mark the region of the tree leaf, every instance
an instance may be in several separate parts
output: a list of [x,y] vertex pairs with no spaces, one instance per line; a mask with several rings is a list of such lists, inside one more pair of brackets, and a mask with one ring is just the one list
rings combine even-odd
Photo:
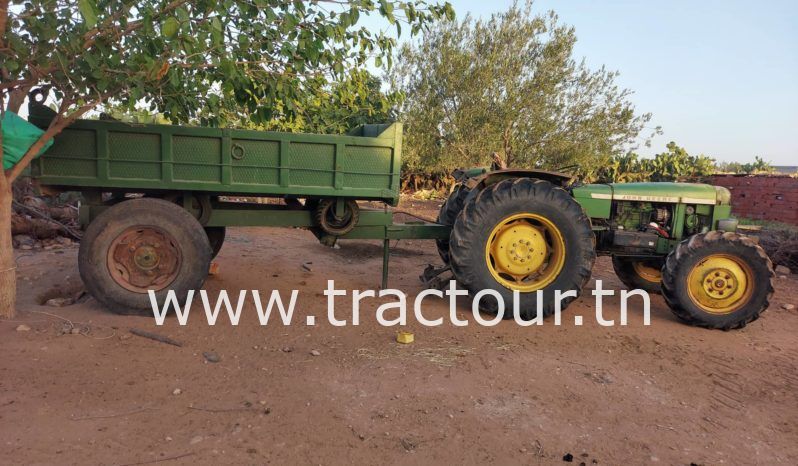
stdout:
[[92,0],[78,0],[78,6],[80,13],[89,29],[94,28],[97,23],[98,9],[96,3]]
[[179,21],[174,17],[169,17],[162,23],[162,32],[163,36],[169,39],[172,39],[176,37],[180,27]]

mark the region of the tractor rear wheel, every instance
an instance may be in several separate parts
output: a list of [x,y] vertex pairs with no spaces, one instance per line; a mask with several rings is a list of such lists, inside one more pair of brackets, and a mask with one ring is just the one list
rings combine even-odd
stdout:
[[767,307],[774,291],[772,281],[775,274],[770,260],[764,250],[749,238],[732,232],[713,231],[708,233],[695,235],[682,242],[668,255],[662,277],[662,294],[674,314],[689,325],[726,330],[744,327],[748,323],[756,320]]
[[642,289],[649,293],[661,294],[661,269],[664,264],[664,259],[645,259],[613,256],[612,261],[614,270],[619,279],[630,289]]
[[207,234],[198,221],[188,212],[172,202],[153,198],[140,198],[125,201],[108,208],[89,224],[81,242],[78,259],[81,278],[88,292],[111,311],[118,314],[153,315],[148,290],[154,290],[159,303],[163,303],[169,291],[173,289],[179,302],[183,302],[189,290],[200,290],[208,273],[212,253]]
[[[456,184],[452,190],[449,196],[441,208],[437,219],[437,223],[443,225],[452,226],[460,212],[462,211],[469,190],[464,184]],[[449,239],[437,239],[436,242],[439,255],[445,264],[449,264],[450,260],[449,243]]]
[[[520,291],[519,310],[521,319],[532,319],[541,314],[546,317],[554,312],[556,302],[553,290],[567,291],[575,289],[577,296],[589,279],[595,259],[594,238],[589,221],[581,207],[566,191],[546,181],[520,178],[502,181],[484,189],[469,199],[460,215],[456,219],[450,238],[450,253],[452,269],[456,278],[472,295],[484,289],[492,289],[498,292],[504,303],[504,318],[512,318],[513,292]],[[495,297],[488,295],[479,301],[481,310],[496,314],[499,309],[499,302]],[[542,306],[538,308],[536,296],[537,290],[542,290]],[[570,297],[562,300],[563,309],[577,297]]]

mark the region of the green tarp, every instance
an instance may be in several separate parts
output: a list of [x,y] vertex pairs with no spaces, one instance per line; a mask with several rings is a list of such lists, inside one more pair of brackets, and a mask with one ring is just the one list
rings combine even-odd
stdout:
[[[31,145],[35,143],[44,132],[43,130],[26,121],[13,112],[6,111],[2,121],[2,144],[3,154],[2,158],[4,170],[10,169],[22,158]],[[44,152],[53,144],[53,140],[49,139],[37,156]]]

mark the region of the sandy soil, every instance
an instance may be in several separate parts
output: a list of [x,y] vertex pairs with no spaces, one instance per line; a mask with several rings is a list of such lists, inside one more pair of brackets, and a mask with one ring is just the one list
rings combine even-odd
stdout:
[[[79,288],[75,248],[19,254],[20,312],[16,321],[0,321],[0,463],[79,464],[263,464],[432,463],[563,464],[564,455],[573,455],[573,464],[798,464],[798,311],[781,310],[781,303],[798,303],[795,278],[780,279],[771,309],[744,330],[725,332],[692,328],[675,321],[660,296],[652,298],[652,325],[644,328],[640,314],[632,313],[628,327],[601,328],[594,320],[594,299],[588,291],[565,312],[564,325],[521,328],[509,321],[492,328],[476,326],[465,302],[459,316],[472,322],[468,327],[424,328],[410,319],[416,342],[408,346],[395,343],[396,328],[379,327],[372,313],[379,301],[367,301],[360,326],[334,327],[327,323],[324,290],[328,277],[347,289],[376,289],[379,285],[381,250],[378,241],[343,242],[340,249],[323,248],[308,232],[286,229],[234,229],[218,258],[220,273],[207,281],[207,291],[257,289],[265,296],[273,289],[300,291],[294,326],[259,326],[253,305],[245,306],[241,326],[207,326],[197,311],[183,328],[172,318],[161,328],[152,319],[112,315],[93,300],[62,308],[38,305],[44,297]],[[417,276],[425,264],[440,262],[431,241],[403,241],[392,251],[391,284],[413,295],[423,290]],[[606,257],[598,261],[593,275],[615,289],[621,287]],[[183,342],[179,348],[129,334],[131,326],[155,332]],[[424,306],[428,319],[449,314],[445,303],[429,300]],[[617,298],[607,298],[604,315],[618,319]],[[209,364],[202,353],[215,352],[221,361]],[[350,309],[350,297],[336,299],[340,309]],[[304,325],[307,314],[316,316],[316,326]],[[584,316],[584,326],[571,325],[576,315]],[[73,326],[82,333],[63,334]],[[32,330],[15,331],[23,323]],[[312,261],[309,272],[300,265]]]

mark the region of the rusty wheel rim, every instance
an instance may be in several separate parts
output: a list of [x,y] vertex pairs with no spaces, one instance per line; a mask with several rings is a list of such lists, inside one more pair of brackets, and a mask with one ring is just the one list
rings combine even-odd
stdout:
[[179,272],[182,261],[182,256],[180,248],[172,236],[159,228],[150,226],[145,227],[138,226],[129,228],[120,234],[114,241],[108,251],[107,262],[109,271],[114,281],[125,289],[140,293],[145,293],[149,290],[159,291],[169,286],[176,278]]

